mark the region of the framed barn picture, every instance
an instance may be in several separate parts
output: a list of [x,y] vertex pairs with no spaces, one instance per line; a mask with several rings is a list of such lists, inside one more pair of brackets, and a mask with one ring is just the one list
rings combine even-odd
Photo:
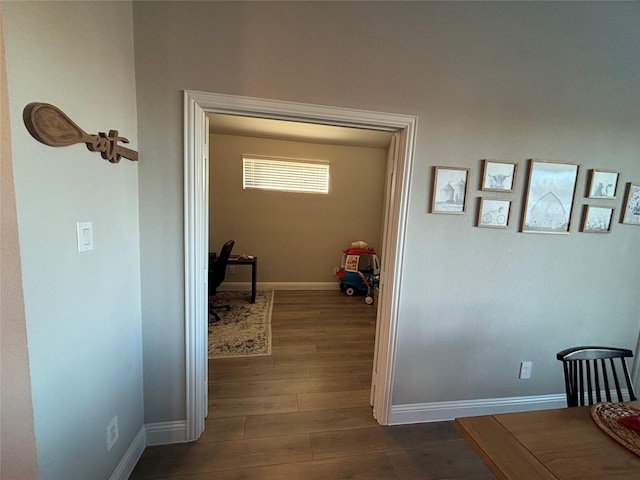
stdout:
[[530,160],[529,167],[529,175],[522,224],[522,232],[562,234],[569,234],[579,166],[580,165],[567,163],[535,160]]

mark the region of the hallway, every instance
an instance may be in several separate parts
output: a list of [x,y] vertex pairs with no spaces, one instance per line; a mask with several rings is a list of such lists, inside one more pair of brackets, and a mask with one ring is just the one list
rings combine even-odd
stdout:
[[456,432],[452,422],[382,427],[373,419],[369,400],[375,331],[375,311],[358,297],[348,297],[339,291],[276,291],[272,317],[272,356],[209,360],[209,414],[203,436],[196,443],[148,447],[130,478],[139,479],[204,480],[271,480],[294,479],[317,480],[336,479],[409,480],[413,479],[486,480],[494,478]]

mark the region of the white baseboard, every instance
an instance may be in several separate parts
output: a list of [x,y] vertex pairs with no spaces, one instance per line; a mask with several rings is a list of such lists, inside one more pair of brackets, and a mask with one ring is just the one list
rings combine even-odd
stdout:
[[130,476],[143,453],[146,446],[145,426],[142,426],[110,477],[110,480],[127,480]]
[[[262,289],[283,290],[339,290],[339,282],[335,281],[336,282],[258,282],[256,286],[258,290]],[[251,282],[230,282],[226,281],[219,286],[218,291],[227,291],[231,290],[240,291],[247,291],[251,290]]]
[[447,421],[462,417],[540,410],[566,407],[566,394],[559,394],[524,397],[513,397],[486,399],[415,404],[397,405],[391,407],[390,425]]
[[146,445],[148,446],[161,445],[186,442],[186,421],[173,421],[169,422],[162,422],[146,424]]

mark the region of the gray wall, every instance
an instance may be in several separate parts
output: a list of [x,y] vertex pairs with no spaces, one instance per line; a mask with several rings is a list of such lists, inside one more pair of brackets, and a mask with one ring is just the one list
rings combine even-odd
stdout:
[[30,377],[22,281],[11,146],[11,136],[8,95],[4,50],[4,36],[2,30],[2,16],[0,11],[0,215],[1,221],[0,238],[0,302],[2,313],[0,328],[0,391],[2,399],[0,403],[0,429],[3,440],[0,444],[0,473],[5,480],[37,478],[38,474],[36,455],[32,401],[31,383],[24,380]]
[[[184,419],[182,89],[187,89],[415,115],[419,118],[414,170],[410,182],[408,229],[401,298],[393,405],[557,393],[564,389],[554,353],[567,345],[601,343],[635,348],[638,335],[640,262],[637,226],[615,224],[609,236],[578,233],[586,171],[594,167],[621,171],[621,184],[640,180],[639,102],[640,62],[639,5],[635,3],[513,2],[484,3],[436,2],[247,3],[231,2],[134,2],[134,13],[140,147],[146,161],[140,163],[140,213],[142,249],[143,319],[145,326],[145,411],[147,423]],[[581,163],[574,221],[570,235],[522,234],[518,230],[528,157]],[[519,163],[520,168],[513,200],[514,219],[506,231],[474,227],[481,161],[484,157]],[[428,214],[433,165],[470,166],[470,209],[465,216]],[[520,360],[533,360],[533,379],[526,381],[516,379]],[[609,203],[620,210],[620,197]]]
[[[56,104],[83,129],[91,133],[117,128],[137,148],[137,125],[133,51],[133,20],[131,3],[68,2],[11,2],[3,4],[17,209],[39,479],[108,479],[143,426],[142,349],[138,216],[138,164],[125,160],[112,165],[82,145],[54,148],[39,143],[29,135],[22,121],[22,110],[27,103],[37,101]],[[79,221],[93,221],[95,250],[77,254],[75,223]],[[115,414],[119,419],[119,440],[108,453],[105,427]]]
[[[218,251],[227,239],[235,239],[233,254],[253,254],[259,256],[258,282],[321,282],[338,285],[338,280],[332,269],[340,266],[343,250],[356,240],[364,240],[379,252],[382,223],[382,212],[387,151],[383,149],[333,145],[231,135],[210,135],[210,251]],[[242,189],[242,154],[264,155],[277,157],[322,160],[330,162],[330,190],[327,195]],[[225,282],[250,282],[250,268],[237,268],[235,274],[226,277]]]

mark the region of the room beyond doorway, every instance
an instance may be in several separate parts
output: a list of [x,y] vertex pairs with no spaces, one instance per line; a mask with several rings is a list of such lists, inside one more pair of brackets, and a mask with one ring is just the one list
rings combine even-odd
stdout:
[[[234,239],[234,253],[256,255],[260,258],[259,279],[262,287],[276,289],[338,289],[338,281],[333,272],[339,267],[343,250],[356,240],[364,240],[380,254],[382,242],[386,172],[393,132],[216,114],[207,114],[210,122],[209,170],[209,249],[216,252],[228,239]],[[328,170],[328,193],[309,193],[250,188],[245,188],[245,160],[248,156],[259,158],[262,163],[296,162],[300,165],[319,163]],[[222,289],[248,289],[251,271],[235,268],[227,272]],[[270,169],[260,175],[261,180],[269,178]]]

